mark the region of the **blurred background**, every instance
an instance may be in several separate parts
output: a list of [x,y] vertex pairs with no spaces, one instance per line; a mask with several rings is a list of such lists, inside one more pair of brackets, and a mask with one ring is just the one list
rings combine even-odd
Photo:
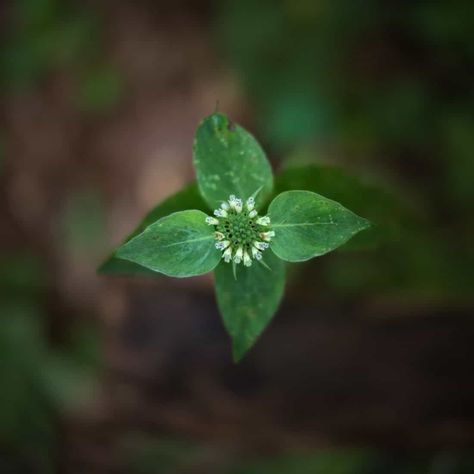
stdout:
[[[166,1],[150,0],[13,0],[0,3],[0,473],[177,474],[463,474],[474,473],[474,87],[474,5],[473,1],[307,0]],[[272,324],[240,365],[231,363],[230,346],[215,305],[211,276],[181,280],[163,278],[115,278],[96,275],[96,268],[151,207],[195,178],[191,163],[193,132],[201,119],[214,111],[218,101],[219,109],[253,132],[264,146],[276,171],[284,171],[277,187],[308,187],[336,200],[377,224],[374,230],[331,254],[291,269],[285,299]],[[303,164],[311,164],[313,175],[300,171]]]

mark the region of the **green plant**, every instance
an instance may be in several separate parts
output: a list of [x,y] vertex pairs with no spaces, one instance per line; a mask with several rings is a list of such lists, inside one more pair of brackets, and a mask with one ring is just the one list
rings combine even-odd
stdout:
[[[253,344],[274,315],[283,294],[285,281],[285,262],[298,262],[326,254],[340,246],[360,231],[369,227],[369,222],[350,211],[338,203],[313,192],[302,190],[288,190],[274,196],[272,170],[263,150],[252,135],[222,114],[216,113],[204,119],[198,128],[194,144],[194,164],[197,175],[197,186],[190,186],[155,208],[132,235],[103,265],[100,270],[105,273],[160,273],[175,277],[190,277],[214,271],[218,306],[223,317],[224,324],[232,339],[234,361],[240,360]],[[209,209],[215,209],[213,216],[206,215]],[[258,213],[266,209],[267,213],[261,217]]]

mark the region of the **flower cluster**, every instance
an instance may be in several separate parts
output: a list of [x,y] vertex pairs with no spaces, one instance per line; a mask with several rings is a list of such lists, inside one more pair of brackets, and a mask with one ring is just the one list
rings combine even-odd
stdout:
[[207,216],[206,223],[215,226],[216,249],[223,251],[223,260],[228,263],[232,261],[238,264],[242,262],[246,266],[251,266],[252,259],[261,260],[263,251],[268,248],[271,238],[275,236],[275,232],[269,229],[270,219],[268,216],[260,217],[255,209],[255,203],[253,197],[248,198],[244,206],[242,199],[238,198],[234,195],[231,195],[228,200],[223,202],[219,208],[214,211],[214,217]]

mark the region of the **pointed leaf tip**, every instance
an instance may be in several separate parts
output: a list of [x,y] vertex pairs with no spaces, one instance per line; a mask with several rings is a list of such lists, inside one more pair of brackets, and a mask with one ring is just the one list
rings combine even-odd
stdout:
[[[192,183],[170,196],[150,210],[136,228],[125,240],[122,244],[123,245],[159,219],[175,212],[191,209],[208,210],[207,205],[202,199],[196,183]],[[114,275],[147,275],[158,276],[157,272],[130,261],[118,258],[115,251],[102,264],[97,270],[99,274]]]
[[314,257],[323,255],[339,247],[359,232],[370,227],[370,222],[358,216],[338,203],[310,191],[304,191],[294,190],[281,193],[271,202],[268,212],[272,222],[272,228],[275,232],[275,236],[272,240],[271,247],[274,253],[282,259],[291,262],[304,261]]
[[237,124],[231,121],[224,114],[214,113],[202,121],[196,132],[193,151],[193,157],[200,193],[211,208],[217,207],[218,203],[232,194],[245,200],[252,195],[256,189],[261,189],[257,197],[257,207],[262,204],[271,192],[273,185],[273,177],[271,167],[263,150],[256,139],[248,132]]
[[267,258],[271,266],[271,271],[261,265],[255,263],[251,267],[239,268],[237,281],[233,278],[232,265],[223,262],[214,270],[215,278],[217,302],[223,319],[224,325],[232,340],[232,351],[234,361],[239,362],[255,342],[274,316],[283,295],[285,280],[285,273],[284,262],[269,251]]
[[160,219],[146,228],[143,232],[133,238],[118,249],[116,253],[117,257],[131,261],[156,272],[175,277],[186,277],[200,275],[213,270],[220,260],[220,254],[215,247],[214,229],[205,222],[206,214],[197,210],[188,210],[174,213]]

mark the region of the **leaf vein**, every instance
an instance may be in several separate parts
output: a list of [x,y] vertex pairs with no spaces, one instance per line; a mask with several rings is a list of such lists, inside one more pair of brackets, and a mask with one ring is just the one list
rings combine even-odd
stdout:
[[178,245],[182,245],[190,243],[208,240],[210,240],[214,238],[213,236],[204,236],[206,237],[202,237],[194,239],[180,241],[171,243],[163,246],[163,248],[166,248]]

